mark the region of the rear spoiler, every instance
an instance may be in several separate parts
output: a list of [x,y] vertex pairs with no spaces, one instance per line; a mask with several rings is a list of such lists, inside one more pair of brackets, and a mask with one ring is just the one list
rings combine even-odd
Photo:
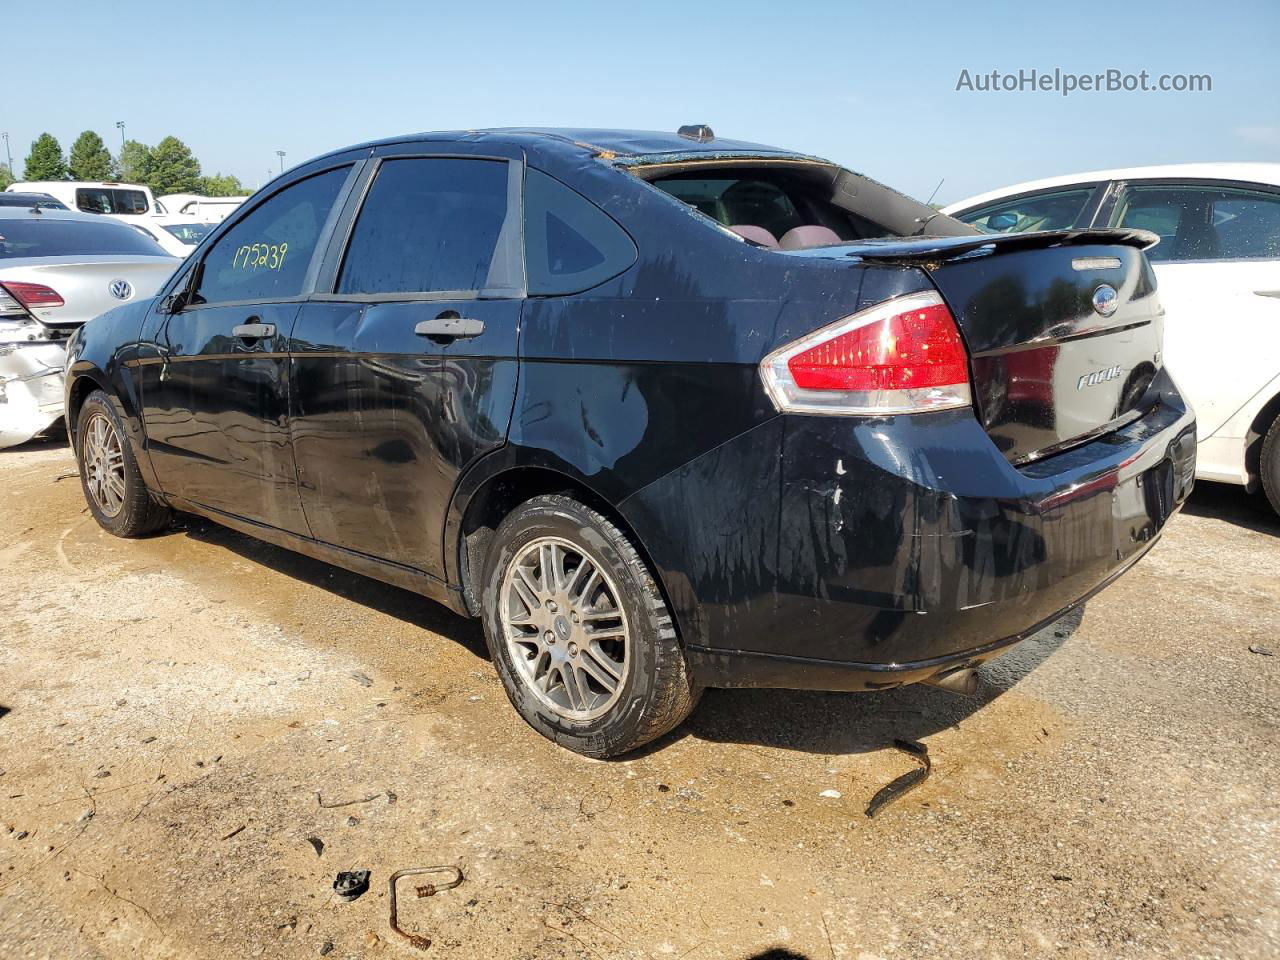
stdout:
[[[1083,229],[1004,234],[907,238],[886,238],[839,245],[838,252],[842,255],[875,262],[927,262],[948,260],[980,252],[1008,252],[1064,246],[1095,245],[1123,245],[1145,250],[1159,243],[1159,236],[1149,231],[1138,229]],[[833,245],[824,249],[830,253],[837,252]],[[816,253],[825,248],[813,248]]]

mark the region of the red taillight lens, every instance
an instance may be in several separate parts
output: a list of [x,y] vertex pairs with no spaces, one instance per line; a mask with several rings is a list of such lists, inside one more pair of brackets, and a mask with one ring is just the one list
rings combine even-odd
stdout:
[[890,300],[821,329],[767,357],[761,367],[766,386],[779,411],[837,414],[878,414],[919,412],[971,405],[968,356],[951,312],[936,293],[918,293]]
[[45,285],[25,282],[7,281],[2,285],[11,296],[28,309],[59,307],[64,306],[64,300],[56,291]]

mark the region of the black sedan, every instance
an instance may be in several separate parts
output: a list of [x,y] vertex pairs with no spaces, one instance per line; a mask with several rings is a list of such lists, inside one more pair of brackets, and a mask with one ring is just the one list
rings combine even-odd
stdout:
[[592,130],[504,130],[422,134],[362,145],[317,158],[271,183],[210,234],[153,301],[125,305],[87,324],[71,344],[65,403],[90,509],[103,528],[125,537],[157,532],[178,509],[417,592],[483,621],[494,663],[515,708],[544,736],[593,757],[623,754],[677,726],[709,685],[872,690],[921,680],[963,688],[975,667],[1090,597],[1144,554],[1192,487],[1194,418],[1161,364],[1161,311],[1144,249],[1156,238],[1133,229],[987,236],[862,176],[810,155],[716,137],[703,126],[673,134]]

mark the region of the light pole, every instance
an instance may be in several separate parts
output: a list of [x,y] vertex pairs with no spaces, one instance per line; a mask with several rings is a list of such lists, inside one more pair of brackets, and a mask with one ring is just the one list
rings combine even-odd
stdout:
[[7,169],[9,170],[10,176],[15,176],[13,172],[12,158],[10,153],[9,136],[9,132],[0,133],[5,143],[5,147],[7,163]]
[[279,158],[280,166],[280,170],[281,176],[283,173],[283,162],[286,152],[282,150],[277,150],[276,153]]
[[122,152],[125,145],[125,121],[116,121],[115,125],[120,131],[122,146]]

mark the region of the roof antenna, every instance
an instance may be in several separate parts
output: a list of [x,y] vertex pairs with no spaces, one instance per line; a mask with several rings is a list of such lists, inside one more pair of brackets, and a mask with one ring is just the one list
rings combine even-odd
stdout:
[[935,189],[930,195],[926,201],[926,205],[931,204],[938,191],[941,187],[945,181],[945,177],[939,180],[939,182]]
[[711,127],[705,124],[696,124],[694,125],[683,125],[678,128],[677,132],[678,136],[701,143],[709,142],[715,139],[715,135]]

